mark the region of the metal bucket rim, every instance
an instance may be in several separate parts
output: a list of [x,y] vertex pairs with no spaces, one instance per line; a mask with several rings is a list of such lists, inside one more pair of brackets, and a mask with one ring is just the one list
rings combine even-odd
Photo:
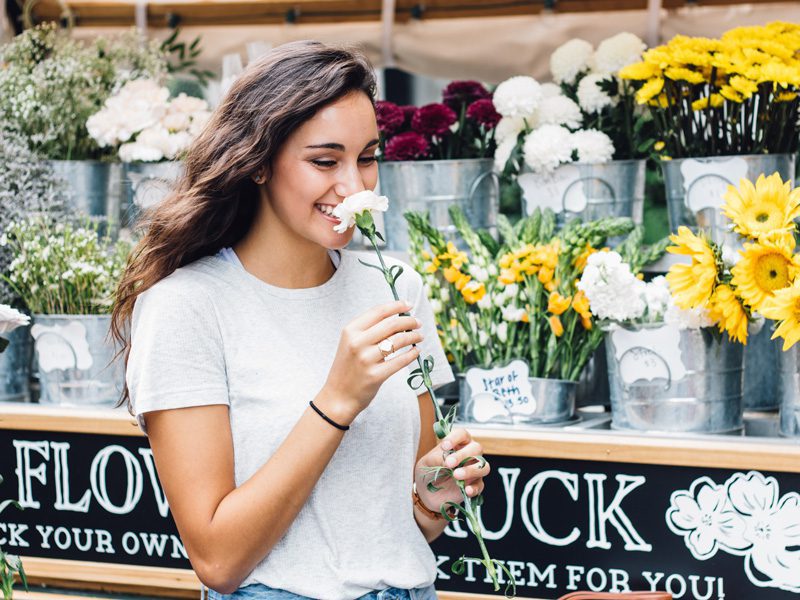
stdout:
[[461,164],[465,163],[470,164],[477,164],[482,162],[494,164],[494,159],[490,157],[485,158],[457,159],[416,160],[410,161],[382,161],[378,163],[380,167],[392,165],[397,166],[412,164],[421,165],[450,164]]
[[114,160],[83,159],[50,159],[46,162],[64,164],[78,164],[101,165],[107,165],[112,166],[125,164],[120,161]]
[[[462,372],[455,373],[455,378],[457,379],[466,377],[466,372],[471,368],[489,369],[500,368],[507,366],[516,360],[521,360],[529,365],[529,364],[525,359],[517,358],[513,358],[507,362],[497,364],[487,368],[481,367],[477,365],[471,365]],[[571,386],[577,386],[579,382],[577,381],[546,377],[535,377],[529,376],[528,380],[532,382],[541,381],[553,382],[557,383],[568,384]]]
[[532,382],[551,382],[556,383],[565,384],[570,387],[577,387],[579,383],[578,381],[558,379],[557,378],[541,377],[529,377],[528,379]]
[[620,160],[612,160],[604,162],[594,163],[588,163],[576,162],[561,164],[558,168],[565,166],[588,166],[595,167],[610,166],[614,165],[619,166],[623,166],[646,163],[647,159],[622,159]]
[[667,160],[663,159],[664,158],[659,159],[659,164],[664,165],[671,164],[678,164],[684,161],[691,160],[707,160],[711,162],[719,162],[736,158],[741,158],[745,159],[752,158],[765,158],[788,157],[794,156],[794,153],[774,153],[770,154],[751,154],[729,155],[712,155],[691,157],[675,158]]
[[112,313],[102,314],[95,314],[91,315],[81,314],[56,314],[34,313],[31,315],[33,319],[42,318],[55,318],[77,320],[83,320],[103,318],[110,318]]

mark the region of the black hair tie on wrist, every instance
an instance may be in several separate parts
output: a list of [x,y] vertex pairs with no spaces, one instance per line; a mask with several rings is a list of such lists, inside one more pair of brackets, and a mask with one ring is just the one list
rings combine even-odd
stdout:
[[348,425],[341,425],[337,423],[331,419],[326,415],[311,401],[309,403],[313,410],[326,421],[335,427],[340,430],[345,431],[349,430],[350,426]]

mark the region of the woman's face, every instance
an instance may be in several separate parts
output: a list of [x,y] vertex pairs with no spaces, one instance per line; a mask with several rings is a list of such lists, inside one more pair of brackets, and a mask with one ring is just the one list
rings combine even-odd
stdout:
[[363,92],[353,92],[323,108],[290,135],[273,160],[271,176],[265,184],[266,201],[273,224],[281,226],[289,234],[315,243],[326,248],[342,248],[350,242],[353,232],[352,228],[343,234],[336,233],[333,228],[339,221],[328,213],[347,196],[366,189],[374,189],[379,174],[374,152],[378,149],[378,132],[375,112],[371,102]]

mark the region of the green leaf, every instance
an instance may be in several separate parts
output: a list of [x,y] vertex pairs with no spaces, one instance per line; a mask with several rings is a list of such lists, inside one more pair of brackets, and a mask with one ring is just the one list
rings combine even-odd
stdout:
[[455,561],[451,567],[451,572],[457,575],[462,575],[465,571],[465,557],[463,556]]
[[[442,439],[446,437],[446,433],[440,422],[435,422],[433,426],[434,431],[438,439]],[[413,388],[416,389],[418,388]]]
[[[458,520],[458,514],[464,510],[461,505],[451,501],[449,501],[440,506],[440,511],[444,518],[449,522],[453,522]],[[448,512],[448,508],[454,509],[455,516],[452,518]]]
[[429,492],[434,493],[438,492],[439,491],[444,488],[435,485],[434,480],[429,482],[428,482],[426,486]]
[[361,259],[357,259],[362,265],[373,268],[381,272],[381,273],[385,273],[382,267],[369,263],[368,263]]

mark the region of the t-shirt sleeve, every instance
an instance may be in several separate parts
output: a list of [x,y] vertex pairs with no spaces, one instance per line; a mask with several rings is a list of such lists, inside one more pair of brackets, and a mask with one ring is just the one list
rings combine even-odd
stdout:
[[[410,267],[406,267],[403,276],[409,275],[413,280],[413,286],[415,296],[414,305],[411,314],[419,319],[422,323],[423,342],[419,345],[422,358],[432,355],[434,362],[434,367],[431,373],[432,386],[434,390],[455,380],[453,373],[442,346],[436,325],[433,311],[424,289],[421,276]],[[423,386],[418,389],[418,395],[423,393],[427,390]],[[412,363],[412,368],[415,368],[416,363]]]
[[167,279],[146,290],[136,299],[131,321],[131,343],[126,372],[126,378],[133,410],[142,432],[147,433],[143,415],[150,411],[216,404],[230,405],[221,333],[216,313],[207,293],[202,290],[191,291]]

